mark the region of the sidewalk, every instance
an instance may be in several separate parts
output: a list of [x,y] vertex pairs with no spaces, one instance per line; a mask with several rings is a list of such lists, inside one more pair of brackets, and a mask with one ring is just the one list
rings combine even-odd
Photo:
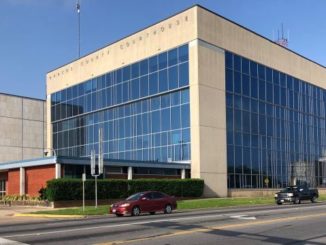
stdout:
[[36,219],[32,217],[14,217],[15,214],[25,213],[51,209],[52,208],[44,207],[33,207],[15,206],[0,206],[0,224],[8,223],[8,222],[12,223],[13,222],[26,220],[31,219]]

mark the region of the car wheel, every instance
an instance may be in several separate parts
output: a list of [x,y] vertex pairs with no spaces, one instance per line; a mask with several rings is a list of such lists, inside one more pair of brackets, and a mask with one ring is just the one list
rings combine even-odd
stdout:
[[297,197],[296,196],[293,202],[295,204],[300,204],[301,202],[301,200]]
[[131,214],[133,216],[139,216],[140,214],[140,208],[138,206],[134,206],[136,207],[133,207]]
[[168,203],[165,207],[164,212],[165,214],[169,214],[172,213],[172,206],[169,204]]
[[282,202],[277,202],[277,205],[282,205]]
[[311,199],[312,204],[313,203],[316,203],[317,201],[317,197],[315,196],[314,195]]
[[156,212],[150,212],[150,215],[155,215]]

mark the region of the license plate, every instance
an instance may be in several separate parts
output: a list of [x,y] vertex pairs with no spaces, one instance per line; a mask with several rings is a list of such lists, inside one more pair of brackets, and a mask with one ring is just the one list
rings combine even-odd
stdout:
[[279,201],[284,202],[283,198],[282,200]]

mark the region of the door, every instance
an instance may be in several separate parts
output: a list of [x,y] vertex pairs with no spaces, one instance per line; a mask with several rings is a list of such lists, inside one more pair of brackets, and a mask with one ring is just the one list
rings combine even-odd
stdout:
[[165,206],[164,195],[162,193],[158,192],[153,192],[153,203],[155,210],[155,211],[159,211],[163,210]]
[[148,193],[144,195],[140,200],[140,208],[142,212],[152,212],[154,209],[153,201],[152,197],[152,193]]
[[6,180],[0,180],[0,199],[4,196],[6,195]]

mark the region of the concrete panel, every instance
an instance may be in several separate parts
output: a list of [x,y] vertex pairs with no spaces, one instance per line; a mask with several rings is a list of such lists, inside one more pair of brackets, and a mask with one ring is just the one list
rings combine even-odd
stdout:
[[199,86],[199,101],[201,109],[199,115],[199,120],[200,126],[204,126],[209,127],[226,129],[226,119],[225,115],[226,111],[225,102],[225,92],[217,89],[205,86]]
[[1,124],[0,131],[0,146],[14,146],[21,147],[22,145],[22,120],[20,119],[8,118],[4,117],[0,117],[0,126]]
[[23,120],[23,147],[42,148],[43,148],[43,139],[44,123],[41,121],[37,121]]
[[222,174],[222,173],[226,175],[227,171],[226,156],[226,134],[225,130],[221,129],[217,129],[210,127],[200,127],[200,144],[204,146],[205,149],[201,149],[202,151],[200,160],[201,162],[200,172],[206,172]]
[[227,183],[227,176],[224,174],[213,173],[207,172],[202,172],[201,175],[202,179],[206,180],[205,181],[205,184],[203,196],[208,197],[226,197],[228,193],[227,194],[227,190],[226,186],[223,185],[223,183]]
[[23,148],[23,160],[38,158],[42,157],[44,156],[44,152],[43,148]]
[[[198,63],[194,62],[193,69],[197,69],[198,73],[194,73],[190,86],[191,106],[191,131],[192,143],[191,147],[192,151],[192,163],[191,176],[195,178],[202,178],[205,182],[204,196],[210,197],[215,196],[223,197],[227,195],[226,139],[225,92],[225,69],[224,52],[217,48],[199,40],[192,42],[190,46],[194,46],[194,54],[197,50]],[[193,110],[195,113],[193,116]]]
[[5,94],[0,94],[0,117],[4,117],[21,118],[22,116],[22,98],[14,96],[4,95]]
[[22,159],[22,148],[20,147],[12,147],[0,146],[0,164],[4,162],[20,160]]
[[44,113],[43,113],[45,101],[35,100],[27,99],[23,99],[23,119],[27,119],[31,120],[42,121],[44,120]]

